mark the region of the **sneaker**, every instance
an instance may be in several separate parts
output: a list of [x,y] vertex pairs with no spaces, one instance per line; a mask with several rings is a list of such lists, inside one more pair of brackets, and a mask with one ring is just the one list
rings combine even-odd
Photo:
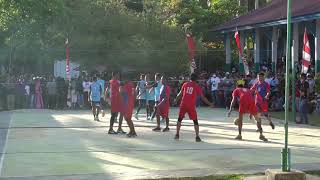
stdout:
[[177,133],[174,138],[175,140],[179,140],[179,135]]
[[108,133],[109,134],[116,134],[118,133],[113,130],[109,130]]
[[195,139],[196,141],[197,142],[201,142],[202,141],[198,135]]
[[133,137],[137,137],[137,134],[135,133],[128,133],[126,136],[129,138]]
[[151,130],[155,131],[161,131],[161,128],[159,127],[157,127]]
[[237,127],[238,125],[239,118],[235,118],[234,121],[234,123]]
[[268,124],[272,127],[273,131],[275,128],[275,124],[274,126],[273,122],[271,122]]
[[135,119],[139,120],[138,114],[136,112],[134,116],[135,118]]
[[240,134],[234,139],[238,140],[242,140],[242,136]]
[[269,141],[268,140],[267,137],[266,139],[264,135],[260,135],[259,138],[261,140],[265,142]]
[[122,130],[122,129],[118,129],[117,132],[119,134],[125,134],[127,133]]
[[163,129],[162,132],[168,132],[170,129],[167,127]]

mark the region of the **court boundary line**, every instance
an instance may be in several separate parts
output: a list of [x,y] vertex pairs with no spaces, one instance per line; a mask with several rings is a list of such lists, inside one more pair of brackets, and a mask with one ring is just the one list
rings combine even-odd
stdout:
[[7,145],[10,131],[11,127],[12,118],[12,114],[9,114],[9,121],[6,137],[5,142],[2,153],[1,152],[0,167],[0,177],[2,177],[2,172],[4,160],[7,148]]

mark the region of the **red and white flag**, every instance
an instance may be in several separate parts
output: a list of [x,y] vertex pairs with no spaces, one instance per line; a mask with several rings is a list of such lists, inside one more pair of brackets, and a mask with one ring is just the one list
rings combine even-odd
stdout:
[[69,81],[70,77],[70,64],[69,49],[69,42],[67,37],[65,44],[66,50],[66,72],[67,78]]
[[310,48],[309,43],[307,32],[307,31],[306,27],[304,33],[303,46],[302,59],[301,64],[302,62],[302,67],[301,69],[302,73],[307,73],[310,65],[311,63],[311,52]]
[[188,45],[188,49],[190,61],[190,66],[191,72],[194,72],[194,69],[196,69],[196,65],[194,57],[195,57],[195,47],[193,37],[189,34],[186,35]]
[[236,31],[234,37],[235,38],[239,53],[241,57],[243,63],[245,74],[248,75],[250,74],[249,69],[249,68],[245,55],[244,57],[243,51],[241,45],[239,33],[240,32]]

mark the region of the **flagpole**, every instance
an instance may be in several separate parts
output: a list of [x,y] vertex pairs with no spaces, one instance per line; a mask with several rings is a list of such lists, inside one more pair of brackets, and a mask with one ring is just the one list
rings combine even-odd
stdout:
[[[286,65],[286,74],[285,81],[286,79],[285,90],[285,127],[284,125],[285,131],[285,145],[283,149],[282,150],[282,171],[289,172],[290,170],[290,151],[288,147],[288,131],[289,111],[289,105],[290,81],[290,71],[291,51],[291,10],[292,2],[291,0],[287,0],[287,38]],[[292,99],[296,98],[295,97],[295,93],[292,94]],[[293,73],[294,71],[294,67],[292,71]],[[294,87],[294,84],[291,85]],[[295,62],[291,63],[294,64],[294,63]]]

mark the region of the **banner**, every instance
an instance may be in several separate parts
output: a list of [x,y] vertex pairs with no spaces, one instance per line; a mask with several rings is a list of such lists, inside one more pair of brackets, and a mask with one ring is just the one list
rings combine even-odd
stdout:
[[308,71],[309,67],[311,63],[311,52],[310,48],[309,43],[307,32],[307,31],[306,27],[304,33],[303,46],[302,57],[301,66],[302,68],[301,69],[302,73],[305,73],[305,75]]
[[66,50],[66,71],[67,79],[69,80],[71,79],[70,72],[70,64],[69,49],[69,42],[67,37],[65,44]]
[[186,34],[187,41],[188,45],[188,49],[190,62],[190,69],[192,74],[197,67],[196,66],[196,65],[194,57],[195,59],[195,46],[193,38],[190,34]]
[[249,68],[246,58],[243,53],[242,47],[241,46],[240,37],[238,31],[236,31],[234,36],[235,38],[239,53],[241,57],[243,63],[244,69],[245,74],[248,75],[250,74],[249,69]]

